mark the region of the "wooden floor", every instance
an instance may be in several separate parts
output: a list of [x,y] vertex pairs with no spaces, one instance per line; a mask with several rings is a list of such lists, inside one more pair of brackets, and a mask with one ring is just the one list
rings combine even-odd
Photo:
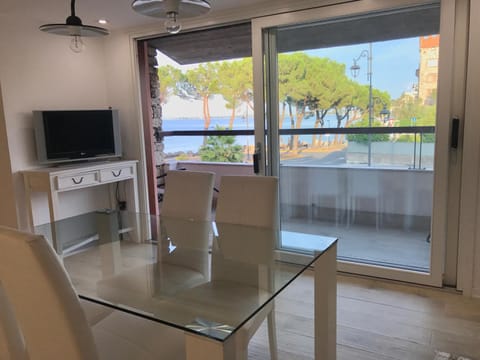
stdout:
[[[344,360],[424,360],[434,360],[436,351],[449,352],[455,357],[462,356],[474,360],[480,360],[480,299],[468,299],[452,291],[420,287],[379,280],[342,275],[338,275],[337,344],[337,360]],[[276,312],[279,359],[286,360],[302,360],[313,359],[313,272],[309,272],[293,283],[276,302]],[[249,360],[269,360],[267,331],[263,326],[251,341],[249,349]]]
[[[446,352],[473,360],[480,360],[480,299],[466,298],[452,290],[431,288],[405,284],[389,281],[340,274],[336,277],[338,282],[337,311],[337,360],[434,360],[436,351]],[[275,302],[279,355],[279,360],[313,360],[313,271],[307,270],[305,274],[298,278],[277,297]],[[267,331],[265,323],[251,340],[249,348],[249,360],[269,360]],[[88,276],[101,276],[89,267]],[[66,266],[76,266],[68,261],[72,258],[65,258],[64,262]],[[75,283],[80,279],[71,279]]]

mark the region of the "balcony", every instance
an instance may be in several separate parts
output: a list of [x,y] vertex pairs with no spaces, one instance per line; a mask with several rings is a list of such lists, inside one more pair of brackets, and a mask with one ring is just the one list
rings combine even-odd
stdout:
[[[430,269],[430,227],[433,191],[433,143],[424,143],[416,132],[434,132],[433,128],[411,128],[413,142],[383,142],[360,144],[350,141],[347,146],[329,148],[325,146],[317,151],[307,148],[292,156],[286,151],[281,152],[280,175],[280,205],[282,229],[339,237],[338,257],[342,260],[426,272]],[[172,163],[174,167],[200,171],[215,172],[217,188],[221,175],[253,175],[252,163],[230,163],[206,162],[178,159]],[[404,133],[406,129],[376,128],[376,132]],[[294,130],[288,130],[290,134],[282,130],[280,144],[287,143]],[[320,132],[324,141],[336,135],[327,133],[322,129],[314,129]],[[333,129],[344,135],[348,131],[358,133],[357,129]],[[302,129],[302,135],[313,136],[312,129]],[[361,132],[372,130],[362,128]],[[238,136],[251,135],[242,133]]]

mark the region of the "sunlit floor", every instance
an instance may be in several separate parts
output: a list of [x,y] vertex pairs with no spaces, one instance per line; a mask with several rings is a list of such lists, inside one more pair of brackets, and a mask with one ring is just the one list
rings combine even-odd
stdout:
[[[478,338],[480,331],[480,300],[467,298],[449,289],[442,290],[376,279],[337,275],[337,360],[434,360],[436,352],[452,353],[451,359],[480,360],[480,349]],[[312,360],[314,344],[313,303],[313,272],[307,271],[280,294],[275,301],[278,347],[278,360]],[[270,360],[268,344],[267,327],[265,322],[251,340],[249,348],[249,360]]]
[[420,271],[428,271],[430,266],[430,244],[427,240],[428,232],[381,227],[377,229],[375,225],[367,226],[359,224],[353,224],[349,226],[341,225],[336,226],[335,223],[301,219],[290,219],[282,222],[282,230],[308,233],[334,237],[338,238],[338,259],[357,261]]

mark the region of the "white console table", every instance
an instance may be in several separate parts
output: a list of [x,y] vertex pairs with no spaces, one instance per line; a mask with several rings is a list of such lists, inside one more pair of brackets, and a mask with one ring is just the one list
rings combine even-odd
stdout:
[[[127,191],[127,204],[130,210],[135,212],[139,212],[138,198],[137,175],[137,161],[133,160],[128,160],[124,161],[115,161],[53,167],[36,169],[23,171],[26,203],[31,230],[33,230],[34,222],[33,209],[30,195],[34,192],[42,192],[47,193],[50,218],[50,222],[60,219],[59,208],[59,194],[63,192],[70,191],[124,181],[130,181],[129,191]],[[115,199],[110,198],[111,209],[116,207]]]

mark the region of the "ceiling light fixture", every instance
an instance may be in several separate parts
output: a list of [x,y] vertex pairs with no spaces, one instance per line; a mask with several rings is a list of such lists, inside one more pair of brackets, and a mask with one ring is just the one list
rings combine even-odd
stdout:
[[210,3],[205,0],[134,0],[132,5],[133,10],[143,15],[164,19],[166,19],[165,26],[166,31],[172,34],[178,33],[181,29],[181,24],[179,19],[181,19],[203,15],[209,12],[211,8]]
[[51,34],[66,36],[71,36],[72,38],[70,46],[71,50],[77,53],[81,52],[84,48],[84,44],[82,40],[83,36],[91,37],[108,35],[109,31],[104,28],[93,26],[83,24],[80,18],[75,15],[75,0],[71,0],[71,15],[67,17],[65,24],[46,24],[39,27],[40,30]]

